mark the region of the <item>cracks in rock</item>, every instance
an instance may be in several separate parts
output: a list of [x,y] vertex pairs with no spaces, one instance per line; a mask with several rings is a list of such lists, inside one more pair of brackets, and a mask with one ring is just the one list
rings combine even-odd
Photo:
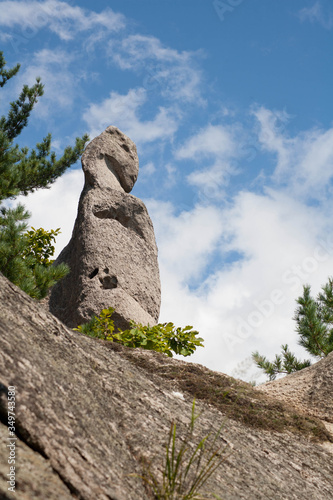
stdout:
[[[48,457],[45,453],[42,447],[37,442],[33,440],[29,433],[25,430],[21,424],[21,423],[16,414],[15,425],[15,436],[27,445],[30,448],[44,457],[42,458],[48,459]],[[8,391],[8,387],[0,382],[0,422],[7,426],[8,426],[8,412],[7,405]]]
[[[73,497],[80,500],[84,500],[84,496],[80,492],[73,484],[54,468],[50,460],[50,458],[46,453],[42,446],[21,423],[21,419],[16,416],[15,425],[15,436],[17,439],[16,444],[20,441],[23,443],[34,452],[42,456],[49,464],[53,472],[58,476],[62,483],[66,486]],[[0,422],[7,427],[8,425],[8,416],[6,403],[8,392],[8,387],[0,382]]]
[[111,219],[116,221],[120,223],[125,228],[135,232],[140,238],[144,239],[144,235],[142,230],[137,223],[135,225],[135,218],[128,215],[124,212],[124,207],[121,206],[116,208],[111,206],[108,208],[101,208],[96,205],[93,209],[93,213],[97,218],[102,219]]
[[113,207],[108,208],[104,209],[98,209],[97,207],[93,209],[93,212],[95,216],[101,219],[112,219],[116,220],[121,223],[124,227],[128,228],[128,222],[130,221],[130,217],[122,213],[118,210]]

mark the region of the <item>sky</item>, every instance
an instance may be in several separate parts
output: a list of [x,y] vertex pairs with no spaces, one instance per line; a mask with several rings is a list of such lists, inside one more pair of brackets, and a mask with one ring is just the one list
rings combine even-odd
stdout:
[[[303,360],[308,354],[299,346],[293,314],[304,284],[310,284],[314,297],[333,272],[332,182],[333,174],[333,70],[333,4],[328,0],[174,0],[70,1],[48,0],[41,2],[29,1],[0,1],[0,43],[9,67],[21,62],[20,73],[1,90],[0,114],[7,113],[9,101],[15,99],[23,84],[33,84],[37,76],[41,76],[45,91],[18,142],[31,148],[48,133],[52,132],[53,148],[59,156],[65,147],[87,132],[92,139],[110,125],[115,125],[136,143],[140,162],[139,178],[131,193],[145,202],[154,225],[158,249],[162,291],[160,322],[171,321],[178,326],[192,325],[204,339],[205,346],[186,360],[247,380],[265,381],[251,360],[251,353],[257,350],[271,359],[285,343]],[[61,227],[56,249],[57,255],[70,239],[83,182],[81,166],[79,161],[49,188],[15,200],[23,202],[31,213],[31,226],[48,229]]]

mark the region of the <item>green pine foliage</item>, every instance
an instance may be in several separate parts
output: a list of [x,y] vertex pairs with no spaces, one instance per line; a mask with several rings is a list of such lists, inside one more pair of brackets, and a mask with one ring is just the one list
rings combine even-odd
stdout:
[[[89,138],[86,134],[81,138],[77,138],[75,146],[65,148],[62,156],[58,159],[55,153],[51,151],[51,135],[49,134],[32,149],[14,144],[14,141],[28,124],[29,118],[34,107],[44,92],[44,87],[38,77],[35,84],[31,86],[24,85],[18,98],[9,104],[8,114],[0,117],[0,204],[5,200],[16,197],[21,194],[26,195],[40,188],[47,188],[72,165],[79,159]],[[29,214],[22,205],[9,209],[0,205],[0,272],[34,298],[40,299],[46,295],[49,288],[68,273],[68,267],[63,265],[57,266],[50,266],[51,262],[48,258],[53,255],[54,249],[52,243],[59,230],[47,232],[41,228],[27,233]],[[13,77],[17,74],[20,68],[19,64],[10,69],[6,69],[6,62],[3,54],[0,50],[0,90]]]
[[289,374],[295,371],[300,370],[308,366],[312,363],[308,360],[301,361],[296,359],[295,355],[289,351],[288,345],[281,345],[282,351],[281,355],[276,355],[274,361],[270,362],[265,356],[261,355],[257,352],[252,353],[253,358],[259,368],[260,367],[269,376],[269,380],[274,380],[278,374]]
[[112,317],[114,310],[113,308],[103,309],[99,316],[93,316],[91,320],[75,329],[89,336],[120,343],[125,346],[133,348],[140,347],[146,349],[164,353],[171,357],[173,353],[185,356],[188,356],[194,353],[197,347],[203,347],[203,339],[196,336],[200,333],[192,329],[192,326],[186,326],[185,328],[175,327],[173,323],[166,323],[153,326],[146,326],[139,324],[135,324],[132,320],[130,323],[131,327],[123,331],[121,330],[115,331],[114,324]]
[[310,296],[310,286],[304,286],[303,296],[297,299],[299,306],[296,310],[294,318],[298,324],[296,330],[300,337],[299,344],[303,346],[313,356],[321,358],[328,355],[333,349],[333,279],[329,278],[327,283],[322,288],[322,292],[319,293],[316,301]]
[[[322,288],[322,292],[319,293],[316,300],[311,296],[311,289],[309,285],[303,286],[303,295],[296,300],[298,305],[293,319],[296,321],[296,331],[299,336],[299,344],[304,347],[309,354],[318,359],[323,358],[333,351],[333,278],[329,278],[327,283]],[[311,365],[311,360],[305,360],[301,361],[296,358],[294,354],[290,352],[287,345],[282,345],[282,355],[276,355],[273,362],[268,361],[266,357],[261,355],[257,351],[252,354],[253,359],[259,368],[260,368],[268,375],[270,380],[274,380],[278,374],[288,374],[302,369]]]

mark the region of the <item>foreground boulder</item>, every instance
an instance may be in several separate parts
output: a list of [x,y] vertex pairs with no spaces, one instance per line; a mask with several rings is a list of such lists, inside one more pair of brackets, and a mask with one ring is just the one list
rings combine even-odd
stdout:
[[141,200],[129,194],[137,178],[139,166],[138,158],[135,144],[115,127],[108,127],[102,134],[89,143],[82,157],[82,166],[85,176],[85,184],[79,201],[78,212],[71,240],[58,257],[56,264],[63,262],[69,265],[71,273],[53,288],[49,303],[51,312],[69,327],[74,327],[89,320],[93,314],[99,314],[101,310],[112,306],[116,311],[113,317],[116,327],[124,329],[128,328],[130,318],[138,323],[154,325],[158,320],[161,296],[157,251],[153,226],[145,205]]
[[[86,337],[69,329],[32,299],[0,275],[0,449],[0,498],[30,500],[60,499],[137,500],[153,498],[143,479],[143,462],[149,463],[159,479],[171,422],[177,421],[177,434],[183,438],[191,412],[192,402],[195,397],[197,411],[203,414],[196,420],[194,438],[188,443],[194,446],[210,432],[215,432],[223,423],[223,429],[219,444],[227,447],[225,459],[205,486],[203,496],[213,493],[225,500],[287,500],[326,500],[331,497],[333,485],[333,454],[329,447],[333,438],[319,420],[284,404],[245,383],[195,364],[171,359],[160,353],[126,348],[117,344]],[[8,492],[8,426],[7,388],[15,385],[16,401],[16,493]],[[332,356],[324,367],[333,376]],[[322,366],[320,361],[312,370]]]

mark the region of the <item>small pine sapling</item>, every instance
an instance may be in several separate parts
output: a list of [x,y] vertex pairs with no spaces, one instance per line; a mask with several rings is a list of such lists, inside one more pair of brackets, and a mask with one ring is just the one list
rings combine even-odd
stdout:
[[278,374],[289,374],[295,371],[297,371],[309,366],[312,363],[308,360],[301,361],[296,359],[295,355],[289,351],[288,345],[281,345],[282,351],[281,355],[276,355],[274,361],[270,362],[265,356],[261,355],[257,352],[254,352],[252,356],[258,367],[264,370],[265,373],[269,376],[269,380],[274,380]]
[[[323,358],[333,351],[333,278],[329,278],[327,284],[322,286],[322,290],[318,295],[316,300],[310,295],[311,289],[309,285],[303,285],[303,295],[296,300],[298,305],[293,319],[296,321],[296,331],[299,336],[299,344],[304,347],[309,354],[318,359]],[[270,380],[274,380],[278,374],[288,374],[302,369],[311,365],[311,360],[305,360],[301,361],[296,358],[294,354],[290,352],[287,344],[282,346],[282,355],[276,355],[273,362],[268,361],[265,356],[261,355],[257,352],[252,353],[253,359],[259,368],[261,368],[268,376]]]

